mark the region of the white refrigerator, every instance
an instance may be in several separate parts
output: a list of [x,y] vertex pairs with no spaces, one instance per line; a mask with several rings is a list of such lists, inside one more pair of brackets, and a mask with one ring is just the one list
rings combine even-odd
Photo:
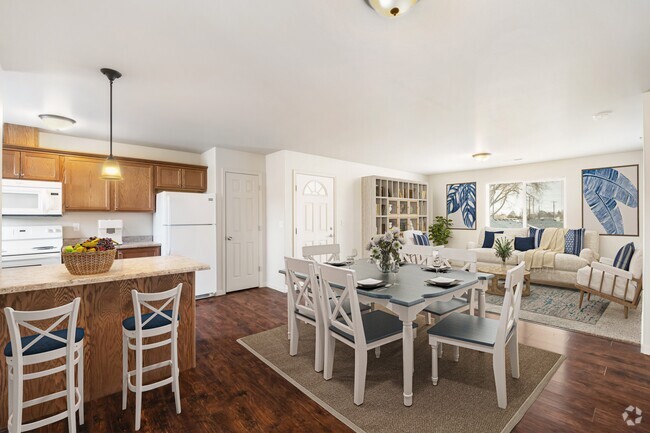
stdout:
[[215,295],[217,290],[216,229],[216,198],[215,194],[199,193],[161,192],[156,195],[156,211],[154,215],[154,241],[161,244],[161,255],[173,255],[184,256],[209,265],[212,269],[196,272],[195,285],[195,293],[197,298]]

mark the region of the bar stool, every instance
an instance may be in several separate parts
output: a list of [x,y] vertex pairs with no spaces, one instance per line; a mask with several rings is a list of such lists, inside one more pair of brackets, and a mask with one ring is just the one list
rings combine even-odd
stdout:
[[[141,293],[136,290],[131,290],[134,309],[134,315],[122,321],[123,342],[122,411],[127,408],[127,389],[135,393],[136,398],[135,421],[135,431],[139,430],[141,425],[142,393],[171,383],[175,398],[176,412],[181,414],[177,339],[180,316],[178,312],[182,283],[173,289],[159,293]],[[171,344],[171,359],[147,366],[143,366],[143,351]],[[171,366],[171,376],[151,384],[143,385],[143,373],[167,366]],[[170,333],[170,338],[161,341],[145,344],[144,339],[161,335]],[[135,351],[135,370],[129,371],[128,360],[129,349]],[[133,375],[137,381],[134,386],[130,380]],[[158,309],[150,303],[162,303]],[[150,313],[141,314],[142,309],[150,310]],[[171,309],[165,309],[172,303]]]
[[[76,327],[80,301],[77,297],[73,302],[53,309],[34,311],[16,311],[8,306],[4,309],[11,340],[4,349],[8,370],[8,433],[18,433],[39,428],[66,418],[68,419],[68,428],[70,433],[76,433],[76,412],[79,411],[79,424],[84,425],[84,382],[83,378],[84,368],[83,353],[84,329]],[[50,376],[64,371],[66,375],[66,389],[23,402],[23,386],[25,381]],[[66,396],[67,410],[34,422],[22,424],[23,409]],[[65,364],[33,373],[24,373],[24,367],[58,359],[65,357]],[[29,322],[51,321],[55,321],[44,330]],[[20,326],[37,333],[21,337]],[[67,320],[67,329],[53,330]],[[77,366],[77,386],[75,386],[74,366]]]

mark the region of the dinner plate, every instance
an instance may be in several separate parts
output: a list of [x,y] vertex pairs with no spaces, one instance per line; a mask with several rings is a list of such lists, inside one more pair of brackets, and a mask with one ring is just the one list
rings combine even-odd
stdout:
[[381,287],[387,284],[383,281],[370,278],[366,279],[357,281],[357,286],[360,288],[367,289],[371,289]]
[[437,272],[447,272],[451,270],[453,268],[445,266],[441,267],[427,266],[422,268],[422,269],[426,271]]
[[434,278],[426,280],[425,281],[427,284],[442,287],[451,287],[457,285],[462,282],[460,280],[443,277],[436,277],[438,278]]
[[340,267],[345,266],[349,263],[346,261],[332,261],[324,263],[331,266]]

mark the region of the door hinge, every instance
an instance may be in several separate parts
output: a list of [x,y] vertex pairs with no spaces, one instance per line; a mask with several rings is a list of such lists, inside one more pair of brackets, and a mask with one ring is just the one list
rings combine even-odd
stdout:
[[297,228],[295,228],[295,229],[295,233],[297,236],[298,232]]

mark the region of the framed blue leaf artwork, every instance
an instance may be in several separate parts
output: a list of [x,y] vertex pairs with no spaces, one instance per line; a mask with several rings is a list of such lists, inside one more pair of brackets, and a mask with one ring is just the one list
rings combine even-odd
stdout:
[[582,222],[585,229],[597,231],[600,235],[629,236],[639,236],[639,195],[638,191],[639,177],[639,165],[626,165],[582,170]]
[[447,217],[453,221],[452,229],[471,230],[476,230],[476,182],[464,183],[447,184],[446,189],[446,201]]

